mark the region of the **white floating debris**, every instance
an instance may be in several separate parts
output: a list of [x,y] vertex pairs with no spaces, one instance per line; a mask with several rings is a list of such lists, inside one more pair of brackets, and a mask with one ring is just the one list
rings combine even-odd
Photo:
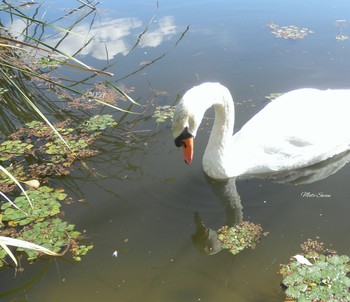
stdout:
[[295,258],[300,264],[304,264],[309,266],[313,265],[312,264],[308,259],[301,255],[296,255],[292,257]]
[[117,258],[118,256],[118,252],[119,251],[115,250],[112,255],[113,257]]

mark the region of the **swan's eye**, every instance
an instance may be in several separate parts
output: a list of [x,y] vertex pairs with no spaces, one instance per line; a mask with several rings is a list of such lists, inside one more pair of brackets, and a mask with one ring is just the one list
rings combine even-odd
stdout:
[[186,148],[187,147],[185,142],[183,141],[186,139],[193,137],[193,135],[188,132],[188,128],[186,127],[180,135],[174,140],[176,147],[182,147]]

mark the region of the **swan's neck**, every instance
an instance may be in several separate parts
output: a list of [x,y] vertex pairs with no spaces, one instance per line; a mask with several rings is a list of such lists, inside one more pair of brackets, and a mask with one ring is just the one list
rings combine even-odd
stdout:
[[219,97],[213,100],[213,104],[215,112],[215,119],[211,134],[203,158],[203,167],[207,174],[215,178],[223,178],[226,173],[225,168],[229,165],[226,161],[231,159],[231,150],[234,122],[234,104],[231,95],[228,91]]
[[233,101],[229,102],[214,104],[215,116],[214,124],[212,130],[209,140],[207,148],[210,149],[216,150],[224,148],[231,142],[233,133],[234,121],[234,107],[232,102]]

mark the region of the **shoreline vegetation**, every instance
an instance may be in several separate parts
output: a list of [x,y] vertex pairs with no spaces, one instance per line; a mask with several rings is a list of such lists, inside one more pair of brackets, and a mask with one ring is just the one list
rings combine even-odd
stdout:
[[[0,101],[1,107],[0,162],[0,193],[2,201],[0,205],[0,267],[19,263],[32,262],[43,253],[54,256],[60,256],[69,251],[74,259],[78,261],[94,246],[90,243],[81,244],[82,233],[76,230],[74,225],[67,223],[61,216],[61,206],[73,202],[63,189],[50,187],[50,179],[70,174],[72,164],[77,161],[89,171],[93,173],[85,163],[85,158],[97,155],[98,151],[89,147],[103,131],[111,127],[118,128],[118,123],[111,114],[102,115],[94,114],[94,109],[100,106],[110,107],[123,115],[130,113],[133,106],[138,104],[126,93],[129,89],[122,90],[103,76],[114,76],[111,72],[96,69],[77,59],[76,55],[72,56],[61,51],[58,47],[67,36],[74,35],[74,28],[84,20],[91,18],[92,25],[96,16],[98,2],[88,2],[78,1],[78,6],[68,10],[57,20],[48,23],[38,16],[42,3],[29,2],[20,4],[15,1],[4,1],[0,8],[3,14],[7,16],[8,23],[0,25],[0,72],[1,78]],[[90,73],[85,79],[70,82],[58,76],[60,68],[66,68]],[[44,40],[45,31],[64,34],[55,46],[47,45]],[[65,29],[57,25],[62,18],[71,18],[72,25]],[[16,22],[21,22],[26,25],[19,34],[15,34],[12,25]],[[75,87],[88,81],[93,88],[83,91]],[[125,110],[117,104],[126,105]],[[15,250],[8,247],[14,246]]]
[[[141,62],[138,70],[118,80],[112,79],[113,73],[109,72],[109,53],[106,47],[106,67],[99,69],[89,66],[77,58],[92,42],[93,38],[86,38],[84,44],[72,56],[59,49],[62,44],[73,36],[79,38],[80,33],[74,30],[83,23],[92,29],[102,12],[98,7],[100,3],[94,0],[73,2],[77,7],[63,9],[61,16],[46,22],[46,13],[45,2],[20,2],[12,0],[1,3],[0,9],[5,17],[0,23],[0,114],[1,118],[0,131],[0,220],[0,267],[11,265],[11,261],[17,265],[17,258],[31,262],[45,253],[57,256],[69,251],[74,260],[79,260],[93,247],[92,243],[81,244],[82,234],[61,218],[61,207],[74,201],[62,188],[49,187],[53,179],[69,175],[74,164],[78,163],[90,174],[102,176],[97,172],[86,165],[84,159],[94,157],[99,153],[93,146],[100,134],[112,129],[118,142],[116,156],[123,158],[125,153],[135,152],[146,145],[152,134],[133,130],[138,122],[157,117],[150,114],[158,98],[162,98],[167,93],[159,92],[150,87],[154,94],[154,98],[141,107],[130,95],[135,91],[133,87],[119,88],[116,83],[141,71],[166,56],[167,51],[149,62]],[[153,17],[138,36],[126,55],[131,54],[149,30]],[[179,36],[172,47],[176,47],[189,30],[189,26]],[[13,253],[7,246],[17,242],[11,239],[22,240]],[[79,79],[71,79],[61,74],[81,75]],[[31,250],[30,244],[40,244],[43,248]],[[55,41],[54,46],[46,42],[48,37]],[[127,172],[121,171],[123,180]],[[60,26],[60,21],[64,21],[65,26]],[[109,114],[101,114],[105,110]],[[104,137],[102,143],[106,143]]]

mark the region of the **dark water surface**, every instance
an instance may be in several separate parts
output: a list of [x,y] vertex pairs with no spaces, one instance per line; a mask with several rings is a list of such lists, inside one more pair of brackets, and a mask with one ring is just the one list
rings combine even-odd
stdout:
[[[157,125],[153,119],[138,123],[137,130],[149,130],[150,137],[138,144],[139,150],[131,149],[122,155],[119,147],[114,142],[115,133],[106,134],[105,141],[95,144],[105,152],[87,163],[106,177],[87,176],[85,171],[75,171],[72,177],[56,182],[74,194],[78,192],[86,199],[86,205],[75,204],[66,208],[66,219],[85,232],[95,246],[79,264],[58,258],[50,263],[39,261],[14,278],[11,270],[5,271],[0,281],[2,293],[26,283],[27,289],[3,299],[7,301],[162,301],[170,302],[205,301],[284,301],[280,287],[279,265],[300,251],[299,246],[305,239],[318,237],[341,254],[350,254],[349,185],[350,169],[348,165],[335,174],[321,181],[297,186],[280,184],[265,180],[237,180],[236,184],[243,208],[243,218],[260,224],[270,235],[262,240],[254,250],[247,250],[235,256],[224,251],[212,256],[202,255],[190,239],[195,230],[194,214],[198,212],[208,227],[216,229],[225,224],[227,217],[224,206],[215,193],[215,187],[202,172],[201,161],[211,124],[211,120],[204,124],[197,137],[194,164],[187,167],[182,161],[181,151],[174,147],[169,123]],[[153,60],[166,53],[164,57],[134,75],[118,81],[119,85],[134,86],[136,91],[131,95],[144,105],[154,96],[150,87],[168,94],[160,100],[160,105],[173,105],[177,95],[204,81],[219,81],[230,89],[236,101],[236,128],[238,129],[267,103],[264,97],[274,92],[282,92],[303,87],[328,88],[350,88],[350,40],[338,41],[335,36],[340,33],[335,21],[350,18],[350,7],[347,0],[327,1],[252,1],[160,1],[158,10],[155,1],[106,1],[99,7],[109,9],[100,16],[101,27],[96,28],[96,33],[101,33],[103,27],[107,27],[99,42],[81,58],[94,67],[103,67],[106,63],[97,47],[104,41],[109,41],[109,61],[117,64],[109,70],[115,73],[115,79],[121,79],[139,68],[139,62]],[[310,28],[314,33],[300,40],[287,40],[274,37],[266,25],[273,22],[281,26],[293,25]],[[146,39],[129,56],[125,55],[154,14],[155,18],[151,24]],[[188,25],[189,30],[180,42],[174,46]],[[350,34],[350,27],[341,28],[343,35]],[[40,270],[46,271],[35,279]],[[118,250],[117,259],[111,255]],[[57,1],[50,6],[58,7]]]

